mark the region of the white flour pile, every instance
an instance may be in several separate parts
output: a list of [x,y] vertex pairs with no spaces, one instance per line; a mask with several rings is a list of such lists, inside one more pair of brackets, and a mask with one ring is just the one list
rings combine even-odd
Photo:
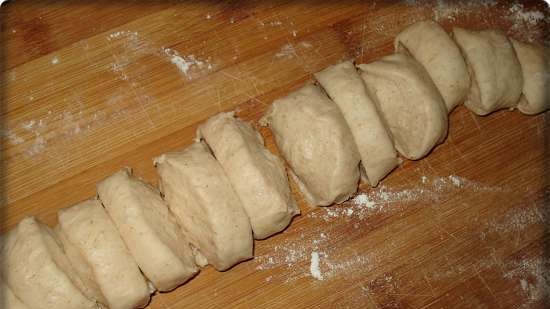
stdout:
[[323,280],[323,276],[321,272],[319,264],[320,258],[319,253],[315,251],[314,250],[311,254],[310,271],[312,277],[318,280]]

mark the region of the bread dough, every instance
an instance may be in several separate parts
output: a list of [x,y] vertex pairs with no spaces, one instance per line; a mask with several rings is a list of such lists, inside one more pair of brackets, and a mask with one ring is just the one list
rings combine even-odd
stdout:
[[240,262],[253,257],[253,241],[250,223],[241,203],[222,168],[203,143],[197,142],[182,151],[166,153],[154,159],[160,178],[160,187],[171,210],[188,236],[191,243],[206,260],[218,270],[223,271]]
[[94,275],[94,280],[100,288],[107,301],[109,308],[114,309],[126,309],[143,307],[149,302],[149,292],[147,284],[138,267],[108,215],[97,199],[91,199],[71,207],[59,210],[58,217],[60,232],[65,238],[68,244],[75,247],[92,270]]
[[511,39],[515,51],[521,66],[523,79],[523,88],[519,103],[517,107],[522,113],[530,115],[537,114],[550,109],[550,49],[540,45],[525,43]]
[[381,119],[375,104],[367,94],[364,83],[352,62],[346,61],[329,67],[315,74],[316,78],[332,100],[338,105],[350,129],[361,158],[362,174],[367,182],[374,187],[384,177],[397,166],[397,155],[392,140]]
[[416,60],[406,54],[393,54],[384,57],[374,62],[359,65],[369,93],[377,105],[389,128],[398,152],[405,157],[412,160],[417,160],[427,155],[434,146],[444,140],[447,134],[448,123],[446,107],[442,97],[426,71]]
[[1,308],[6,309],[31,309],[23,303],[3,281],[0,277],[0,304]]
[[158,191],[150,185],[139,179],[132,177],[130,169],[125,168],[102,181],[96,186],[99,197],[107,212],[113,221],[130,252],[145,275],[159,291],[168,291],[184,283],[198,272],[189,243]]
[[73,277],[69,274],[73,272],[72,267],[59,242],[50,228],[31,217],[26,217],[12,230],[0,238],[0,245],[3,267],[1,268],[3,280],[17,297],[30,308],[37,309],[46,309],[57,308],[61,309],[102,308],[97,302],[86,297],[73,281]]
[[73,282],[88,298],[93,299],[102,304],[108,304],[99,286],[95,281],[93,270],[83,257],[78,248],[70,243],[66,237],[61,231],[60,226],[56,225],[53,230],[55,235],[62,247],[65,254],[70,262],[72,269],[71,271],[67,272]]
[[417,22],[404,30],[395,38],[394,45],[396,51],[408,53],[418,61],[426,70],[444,99],[448,112],[449,112],[465,98],[468,92],[470,84],[470,80],[467,68],[464,60],[457,45],[438,23],[429,20]]
[[261,122],[264,125],[269,125],[273,132],[278,147],[292,169],[296,180],[307,202],[312,205],[327,206],[333,203],[340,203],[346,200],[356,192],[359,179],[359,166],[360,156],[349,128],[337,105],[328,98],[317,86],[309,84],[289,94],[285,97],[275,100]]
[[452,29],[454,37],[465,58],[471,78],[471,86],[464,105],[478,115],[486,115],[499,109],[515,107],[520,97],[523,85],[523,81],[520,64],[517,58],[511,43],[503,32],[498,30],[471,31],[456,27]]
[[280,159],[265,148],[263,139],[260,134],[253,129],[251,125],[234,118],[234,112],[221,113],[211,118],[199,127],[197,132],[199,137],[204,139],[212,151],[225,172],[242,203],[250,221],[255,239],[262,239],[266,238],[285,229],[289,224],[293,216],[300,212],[291,193],[284,165]]

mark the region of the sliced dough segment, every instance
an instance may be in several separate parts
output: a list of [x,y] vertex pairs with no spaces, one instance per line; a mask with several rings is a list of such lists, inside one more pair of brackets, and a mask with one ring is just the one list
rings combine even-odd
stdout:
[[28,306],[23,303],[4,282],[0,277],[0,308],[7,309],[30,309]]
[[412,160],[416,160],[425,156],[438,143],[442,142],[446,136],[448,127],[447,112],[444,102],[439,92],[426,71],[416,60],[406,54],[392,54],[374,62],[359,65],[369,93],[378,106],[384,119],[388,126],[394,140],[395,146],[401,155]]
[[522,69],[523,83],[522,95],[519,103],[517,107],[522,113],[530,115],[537,114],[550,109],[550,49],[544,46],[520,42],[513,39],[511,40]]
[[95,299],[102,304],[108,304],[99,286],[95,281],[93,270],[84,258],[77,247],[71,244],[63,233],[62,233],[59,224],[53,230],[55,235],[61,244],[66,255],[72,267],[72,270],[69,274],[72,280],[77,286],[88,298]]
[[60,230],[68,244],[75,247],[93,272],[94,278],[106,299],[109,307],[113,309],[127,309],[145,306],[149,300],[149,290],[147,284],[138,267],[117,231],[113,223],[97,199],[92,199],[80,203],[69,208],[63,209],[58,212],[58,218]]
[[401,32],[395,39],[394,43],[396,51],[409,53],[425,68],[444,99],[448,112],[452,111],[452,109],[464,99],[468,92],[470,84],[470,79],[466,65],[464,60],[457,45],[439,24],[433,21],[420,21],[410,26]]
[[132,177],[130,169],[123,169],[97,184],[98,195],[105,208],[113,221],[130,252],[143,272],[158,290],[163,291],[171,290],[191,278],[198,270],[188,241],[157,190],[143,181]]
[[160,178],[160,187],[170,208],[199,255],[198,260],[205,260],[218,270],[223,271],[240,262],[253,257],[253,241],[251,227],[247,216],[239,200],[222,168],[203,143],[195,143],[182,151],[167,153],[154,159]]
[[261,121],[264,125],[269,125],[274,134],[277,145],[291,167],[294,173],[295,178],[307,202],[314,205],[324,206],[345,201],[356,191],[359,179],[359,166],[360,156],[349,128],[337,105],[333,102],[316,86],[310,84],[279,99],[275,100],[267,113]]
[[211,118],[198,128],[198,135],[203,138],[212,150],[216,158],[223,168],[242,203],[250,221],[255,239],[263,239],[281,231],[287,227],[293,217],[300,212],[291,193],[284,165],[280,159],[265,148],[263,139],[260,134],[253,129],[251,125],[235,118],[233,113],[221,113]]
[[471,31],[456,27],[452,29],[454,37],[464,56],[471,76],[470,90],[464,105],[478,115],[486,115],[499,109],[516,107],[522,91],[523,81],[521,67],[511,43],[503,32],[498,30]]
[[392,140],[381,119],[375,104],[368,95],[364,83],[352,62],[346,61],[329,67],[315,74],[317,80],[340,109],[350,129],[361,158],[361,163],[366,179],[371,186],[376,186],[381,179],[397,166],[397,155]]
[[18,224],[16,228],[4,235],[0,241],[0,247],[2,251],[2,278],[14,294],[31,309],[46,309],[57,308],[61,309],[102,308],[94,300],[87,298],[74,281],[72,276],[73,270],[71,264],[51,229],[38,221],[33,217],[26,217]]

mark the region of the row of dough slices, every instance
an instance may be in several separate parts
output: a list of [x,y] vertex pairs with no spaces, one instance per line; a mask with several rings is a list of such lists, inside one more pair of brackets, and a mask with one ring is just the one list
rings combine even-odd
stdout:
[[7,282],[1,286],[10,291],[6,295],[4,308],[107,308],[120,309],[145,307],[155,290],[168,291],[184,283],[198,273],[199,267],[209,264],[218,270],[223,271],[242,261],[253,257],[253,238],[260,239],[266,238],[285,229],[299,210],[291,193],[283,162],[265,148],[263,138],[250,124],[240,121],[231,113],[220,113],[201,125],[197,130],[198,140],[183,150],[164,154],[154,159],[160,179],[161,194],[156,188],[133,176],[130,168],[123,169],[97,184],[98,197],[58,211],[58,224],[53,230],[32,217],[25,218],[13,229],[1,237],[0,251],[3,258],[1,277]]
[[[134,308],[146,306],[153,290],[169,291],[196,275],[200,267],[209,264],[222,271],[253,256],[253,238],[263,239],[283,230],[299,211],[291,194],[283,162],[264,147],[262,137],[250,125],[235,118],[232,113],[222,113],[211,118],[198,128],[198,140],[184,150],[164,154],[154,159],[160,178],[160,191],[132,175],[131,170],[123,169],[97,184],[98,197],[59,211],[58,226],[52,229],[30,217],[23,219],[16,228],[1,237],[0,248],[3,264],[0,281],[3,308]],[[396,53],[371,63],[359,65],[360,73],[350,61],[329,67],[314,75],[326,94],[318,86],[310,84],[274,102],[261,123],[271,126],[279,149],[292,169],[291,173],[310,204],[324,206],[345,201],[356,191],[359,178],[374,186],[398,164],[397,152],[407,159],[420,159],[445,138],[447,131],[447,113],[466,98],[466,106],[481,116],[501,108],[516,107],[529,115],[549,109],[548,78],[549,55],[547,51],[536,46],[508,40],[502,33],[492,30],[475,32],[457,28],[453,30],[455,41],[436,23],[427,21],[410,26],[396,38]]]
[[538,114],[550,108],[550,53],[548,49],[538,45],[523,43],[508,38],[499,30],[470,31],[460,28],[453,28],[453,39],[443,28],[433,21],[422,21],[403,30],[395,39],[395,53],[370,63],[357,65],[359,70],[349,61],[331,66],[314,75],[320,85],[309,84],[274,102],[261,122],[272,129],[279,149],[292,169],[292,174],[309,204],[324,206],[342,202],[355,193],[360,179],[374,186],[398,165],[397,153],[410,160],[418,160],[425,156],[438,144],[446,139],[448,127],[448,114],[463,100],[467,108],[481,116],[503,108],[517,108],[525,114]]

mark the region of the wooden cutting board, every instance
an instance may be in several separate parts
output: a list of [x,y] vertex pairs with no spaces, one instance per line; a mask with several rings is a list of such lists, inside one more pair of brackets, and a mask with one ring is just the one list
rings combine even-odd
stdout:
[[[57,210],[93,196],[98,181],[124,166],[132,166],[136,174],[156,184],[157,178],[150,158],[192,143],[197,124],[220,111],[236,110],[239,117],[255,123],[273,100],[305,84],[315,72],[344,58],[366,63],[392,52],[392,40],[399,31],[413,22],[429,18],[439,21],[449,31],[454,25],[473,29],[500,28],[519,40],[549,41],[549,12],[542,3],[521,3],[466,1],[452,4],[413,1],[399,2],[292,2],[286,1],[214,3],[209,1],[185,2],[143,2],[13,1],[1,7],[3,60],[2,83],[2,202],[0,228],[2,232],[14,226],[23,216],[34,215],[53,227]],[[296,192],[302,213],[285,232],[255,244],[255,258],[221,274],[208,267],[190,282],[172,292],[154,296],[149,308],[541,308],[549,302],[550,283],[547,221],[550,201],[549,113],[529,117],[514,111],[502,111],[480,118],[460,106],[450,116],[450,132],[446,142],[421,161],[405,161],[376,188],[361,187],[360,194],[345,204],[328,208],[310,208]],[[321,281],[311,276],[312,254],[318,256]],[[270,150],[277,151],[269,131],[261,128]]]

